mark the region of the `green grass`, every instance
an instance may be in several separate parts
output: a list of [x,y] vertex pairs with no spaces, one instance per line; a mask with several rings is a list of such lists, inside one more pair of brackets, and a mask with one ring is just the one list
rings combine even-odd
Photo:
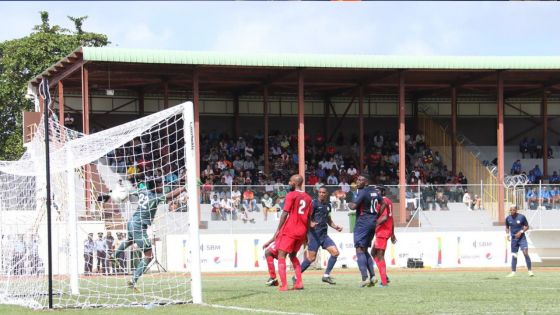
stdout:
[[[276,288],[270,288],[263,285],[267,277],[265,273],[218,275],[203,275],[204,301],[209,304],[247,308],[299,313],[328,314],[518,314],[560,314],[560,274],[557,269],[535,269],[536,277],[530,279],[524,270],[519,271],[515,278],[505,278],[507,270],[494,271],[436,270],[401,270],[391,271],[391,286],[385,289],[377,288],[358,288],[359,276],[356,270],[332,272],[338,283],[333,286],[320,282],[321,273],[313,271],[304,273],[305,290],[301,291],[278,292]],[[250,313],[242,309],[230,310],[206,306],[184,305],[160,306],[148,310],[141,307],[133,308],[70,310],[59,310],[54,313],[69,314],[151,314],[233,314]],[[0,305],[0,314],[41,314],[49,311],[34,311],[20,307]]]

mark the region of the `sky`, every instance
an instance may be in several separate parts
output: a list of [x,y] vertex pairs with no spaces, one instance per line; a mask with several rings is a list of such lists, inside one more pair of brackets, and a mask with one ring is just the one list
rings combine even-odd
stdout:
[[112,47],[206,51],[268,53],[353,54],[384,55],[511,55],[515,56],[560,55],[557,20],[560,15],[560,4],[556,2],[342,2],[261,2],[246,1],[224,2],[100,2],[74,1],[54,2],[0,2],[0,41],[23,37],[31,32],[33,26],[40,23],[39,11],[49,11],[52,24],[74,28],[67,16],[88,16],[83,30],[107,34]]

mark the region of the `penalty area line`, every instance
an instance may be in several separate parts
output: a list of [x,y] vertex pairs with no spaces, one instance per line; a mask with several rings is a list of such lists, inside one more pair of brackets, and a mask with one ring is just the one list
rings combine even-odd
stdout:
[[288,312],[280,311],[264,309],[260,309],[241,307],[234,306],[230,306],[214,304],[210,304],[202,303],[201,305],[209,307],[224,309],[236,310],[243,311],[258,313],[278,314],[289,315],[314,315],[310,313],[306,313]]

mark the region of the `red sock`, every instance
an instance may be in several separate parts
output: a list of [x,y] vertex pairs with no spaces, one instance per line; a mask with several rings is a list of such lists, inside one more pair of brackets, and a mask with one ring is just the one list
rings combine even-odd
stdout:
[[300,262],[297,256],[290,256],[290,259],[294,268],[296,277],[296,286],[301,286],[302,284],[302,271]]
[[386,268],[386,264],[384,260],[375,259],[376,264],[378,268],[380,274],[381,282],[383,285],[387,285]]
[[271,256],[266,256],[267,265],[268,267],[269,277],[275,279],[276,277],[274,262],[274,258]]
[[285,258],[279,258],[278,261],[278,272],[280,276],[281,283],[281,287],[287,287],[286,266],[286,262]]

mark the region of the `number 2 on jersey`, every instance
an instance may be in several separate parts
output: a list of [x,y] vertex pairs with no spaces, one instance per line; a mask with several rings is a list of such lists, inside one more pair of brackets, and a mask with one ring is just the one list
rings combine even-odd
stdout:
[[298,211],[298,214],[304,214],[305,209],[306,205],[306,204],[305,200],[300,200]]

